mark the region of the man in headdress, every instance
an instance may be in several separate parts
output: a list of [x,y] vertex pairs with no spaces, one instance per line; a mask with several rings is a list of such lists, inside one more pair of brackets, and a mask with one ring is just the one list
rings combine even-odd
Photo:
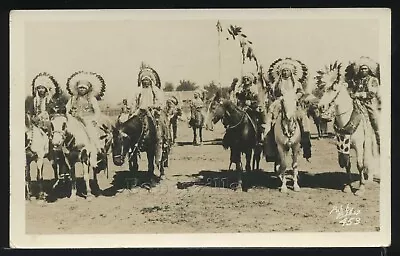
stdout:
[[353,99],[357,99],[367,110],[370,122],[375,134],[378,146],[379,150],[380,148],[379,120],[380,117],[379,108],[380,101],[379,88],[379,82],[378,78],[374,76],[374,71],[376,72],[377,64],[373,63],[369,58],[361,58],[359,62],[359,69],[358,69],[352,86],[350,86],[350,94]]
[[[68,127],[70,132],[77,138],[88,138],[88,145],[85,145],[92,156],[90,159],[90,163],[92,167],[97,167],[97,155],[102,152],[102,146],[98,126],[99,118],[100,120],[101,111],[93,88],[92,79],[89,74],[81,72],[69,86],[69,90],[72,95],[66,106],[68,122],[69,122]],[[78,143],[86,141],[84,139],[77,139]]]
[[[298,104],[300,103],[301,99],[305,94],[304,90],[299,80],[295,78],[295,72],[299,72],[300,67],[296,67],[297,63],[293,60],[288,58],[279,62],[282,62],[277,64],[276,71],[279,74],[272,86],[275,101],[270,105],[267,116],[267,125],[266,132],[269,132],[272,126],[272,124],[276,118],[278,114],[280,103],[280,99],[287,91],[294,90],[297,96]],[[299,122],[301,130],[301,142],[303,149],[303,157],[307,159],[311,158],[311,148],[310,133],[309,120],[307,116],[306,111],[299,106],[296,112],[296,116]]]
[[143,64],[142,65],[138,77],[138,85],[140,89],[135,98],[134,115],[138,115],[143,110],[154,122],[156,126],[157,145],[156,146],[156,161],[161,160],[162,155],[163,143],[163,139],[170,141],[170,134],[168,128],[168,122],[165,113],[162,112],[165,108],[164,92],[161,89],[161,84],[160,79],[156,71],[152,68]]
[[32,122],[42,129],[45,133],[49,135],[51,128],[51,124],[49,114],[49,104],[53,95],[55,94],[55,91],[58,85],[54,78],[46,73],[42,73],[35,77],[32,84],[33,88],[33,104],[28,107],[28,111],[32,116]]
[[[242,77],[242,81],[241,85],[237,87],[236,92],[237,105],[247,111],[254,121],[258,121],[258,123],[261,128],[261,134],[259,144],[263,140],[266,134],[265,132],[266,126],[266,117],[265,108],[257,89],[255,82],[255,78],[253,73],[247,71]],[[256,127],[257,130],[260,127]]]

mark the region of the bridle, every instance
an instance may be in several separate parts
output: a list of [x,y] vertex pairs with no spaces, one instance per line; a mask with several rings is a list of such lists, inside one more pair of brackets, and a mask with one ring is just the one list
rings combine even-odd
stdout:
[[286,110],[284,105],[284,101],[282,99],[281,101],[281,126],[283,130],[284,135],[290,139],[291,138],[294,136],[294,132],[297,128],[297,123],[295,120],[294,124],[293,133],[292,131],[289,135],[288,128],[287,130],[283,124],[284,121],[289,121],[292,119],[287,117]]
[[[122,138],[121,149],[121,154],[113,155],[114,158],[119,158],[123,159],[125,156],[129,151],[129,149],[124,155],[124,139],[129,139],[127,140],[131,141],[131,137],[126,133],[120,130],[118,130],[119,136],[120,137]],[[139,147],[139,143],[143,137],[144,131],[145,129],[142,127],[140,136],[139,137],[131,152],[130,153],[129,160],[131,160],[131,159],[136,152],[137,154],[137,150]],[[113,141],[112,142],[113,144]]]
[[[334,103],[338,97],[341,92],[339,89],[336,94],[328,104],[328,109],[334,105]],[[341,113],[337,114],[335,112],[334,116],[337,117],[345,114],[349,112],[351,108],[351,106],[349,109]],[[336,80],[331,86],[332,87],[337,84],[339,84],[339,81]],[[325,112],[321,111],[322,112],[321,114]]]

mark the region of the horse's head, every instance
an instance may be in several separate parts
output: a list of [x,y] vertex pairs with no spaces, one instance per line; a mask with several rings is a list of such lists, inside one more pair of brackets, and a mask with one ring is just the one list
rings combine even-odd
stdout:
[[207,109],[207,113],[205,123],[206,123],[206,127],[212,127],[212,124],[214,124],[221,120],[223,116],[223,112],[221,109],[221,105],[223,101],[219,92],[218,90],[217,93],[211,98]]
[[128,134],[126,134],[123,128],[123,124],[121,124],[117,122],[116,126],[112,128],[112,149],[113,161],[116,166],[122,166],[124,163],[126,155],[129,151],[130,145],[130,138]]
[[67,130],[67,119],[65,115],[56,114],[58,115],[53,115],[51,119],[51,128],[50,139],[54,149],[56,150],[61,148],[65,141]]
[[293,136],[296,130],[297,126],[296,112],[297,110],[297,97],[294,91],[290,90],[283,95],[281,100],[281,104],[282,122],[286,128],[287,132],[290,137]]
[[335,63],[330,65],[329,67],[325,67],[325,71],[320,70],[315,78],[316,78],[317,82],[317,86],[323,90],[323,94],[319,102],[318,106],[322,113],[328,110],[331,106],[336,104],[342,94],[341,93],[347,90],[347,86],[343,82],[342,65],[336,61]]

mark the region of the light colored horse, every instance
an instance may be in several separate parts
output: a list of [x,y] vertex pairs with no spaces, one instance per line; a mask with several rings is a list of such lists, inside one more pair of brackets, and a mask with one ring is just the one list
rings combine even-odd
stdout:
[[274,130],[274,136],[277,147],[279,158],[275,163],[275,171],[277,171],[279,177],[282,182],[280,189],[281,192],[287,192],[286,179],[285,175],[288,164],[287,162],[288,154],[291,153],[294,185],[293,189],[297,192],[301,190],[298,184],[298,156],[300,152],[300,146],[301,136],[299,124],[296,117],[297,105],[296,107],[297,98],[294,91],[289,91],[280,99],[280,113],[275,121]]
[[[348,179],[344,187],[343,192],[352,192],[351,181],[351,171],[350,148],[354,149],[356,153],[357,163],[357,168],[360,174],[360,185],[355,194],[360,195],[364,193],[365,189],[365,182],[373,179],[373,172],[379,169],[379,152],[374,133],[367,114],[360,104],[358,100],[353,101],[349,94],[347,86],[338,75],[342,66],[337,64],[333,66],[323,74],[321,79],[325,85],[325,91],[319,103],[319,106],[323,112],[328,109],[333,104],[335,108],[334,116],[335,120],[335,130],[337,135],[338,145],[338,153],[340,167],[345,168],[348,175]],[[348,127],[350,127],[350,132],[344,132]],[[358,124],[355,120],[361,120]]]
[[[111,144],[111,133],[107,134],[111,131],[111,121],[103,115],[98,125],[103,132],[99,135],[101,140],[101,145],[104,150],[103,158],[98,159],[99,155],[93,156],[89,154],[90,140],[83,130],[79,133],[75,132],[71,132],[71,125],[76,125],[76,123],[72,124],[65,115],[56,115],[51,119],[52,126],[51,139],[55,158],[53,168],[57,171],[58,177],[62,174],[60,178],[70,178],[72,183],[71,199],[76,199],[76,180],[75,167],[76,163],[81,163],[83,172],[82,174],[86,185],[86,198],[90,200],[92,197],[92,193],[90,185],[90,180],[97,181],[96,170],[108,169],[107,156],[107,152]],[[98,164],[103,163],[104,167],[100,167],[94,168],[91,164],[90,158],[95,156],[98,160]],[[57,185],[56,183],[53,188]]]
[[49,153],[49,139],[46,133],[41,129],[32,123],[30,115],[26,113],[25,140],[25,155],[26,159],[25,176],[25,196],[27,200],[30,200],[31,194],[31,181],[30,166],[32,162],[36,162],[37,176],[37,180],[39,187],[39,191],[38,200],[45,200],[45,195],[43,189],[43,170],[44,160]]

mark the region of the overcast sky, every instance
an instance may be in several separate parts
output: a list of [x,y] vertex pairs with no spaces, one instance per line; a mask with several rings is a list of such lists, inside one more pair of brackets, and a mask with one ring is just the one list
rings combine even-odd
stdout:
[[[64,89],[67,78],[75,71],[82,70],[97,72],[103,76],[107,84],[105,101],[110,102],[120,101],[124,97],[129,97],[137,87],[137,76],[141,61],[146,62],[156,69],[161,77],[162,83],[171,82],[176,85],[181,79],[189,79],[202,86],[213,80],[218,81],[220,76],[222,85],[228,86],[234,77],[240,76],[240,61],[241,55],[238,41],[226,40],[226,34],[220,36],[221,44],[218,50],[218,35],[215,20],[152,20],[90,21],[55,21],[27,22],[25,28],[25,73],[27,94],[32,80],[39,72],[47,72],[53,75]],[[327,19],[311,20],[220,20],[224,28],[231,24],[241,26],[244,32],[253,43],[256,56],[266,69],[276,58],[292,57],[300,60],[306,64],[310,71],[310,77],[314,76],[317,70],[337,59],[347,62],[362,56],[369,56],[375,60],[379,59],[379,23],[375,20],[331,20]],[[218,52],[221,56],[221,69],[219,69]]]

